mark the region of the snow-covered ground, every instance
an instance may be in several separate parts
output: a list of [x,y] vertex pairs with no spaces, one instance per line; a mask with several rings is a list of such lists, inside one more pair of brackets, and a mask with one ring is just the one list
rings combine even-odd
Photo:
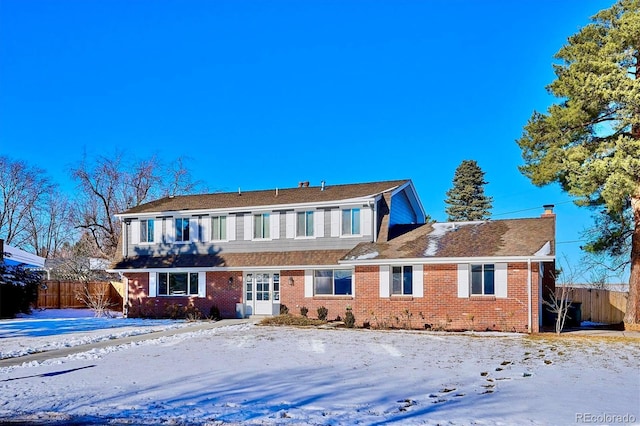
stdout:
[[[381,424],[482,424],[495,425],[558,424],[611,424],[640,422],[640,345],[638,340],[577,337],[544,338],[510,334],[454,334],[396,331],[278,328],[244,324],[185,333],[128,344],[90,350],[59,359],[0,369],[0,421],[73,423],[188,424],[316,424],[320,425]],[[22,334],[35,347],[43,347],[48,340],[60,345],[98,331],[87,325],[79,334],[67,328],[63,334],[30,331],[29,320],[23,320],[25,332],[14,326],[21,321],[0,322],[0,346],[3,352],[9,337],[5,324],[14,324],[13,332]],[[147,326],[133,323],[132,328]]]

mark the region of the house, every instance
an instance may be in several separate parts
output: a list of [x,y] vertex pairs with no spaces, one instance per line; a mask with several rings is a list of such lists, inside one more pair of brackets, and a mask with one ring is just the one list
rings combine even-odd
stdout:
[[120,257],[114,261],[110,271],[121,273],[126,281],[125,305],[129,315],[158,312],[171,306],[193,304],[206,314],[215,305],[223,317],[278,314],[283,304],[295,315],[305,306],[314,317],[318,307],[325,306],[329,310],[328,318],[342,317],[349,308],[359,325],[448,329],[487,329],[536,332],[540,327],[543,291],[553,291],[554,285],[555,215],[549,210],[539,218],[459,223],[425,223],[426,214],[411,179],[357,184],[309,186],[306,181],[294,188],[167,197],[133,208],[118,215],[123,224]]
[[32,269],[42,268],[45,262],[44,258],[9,245],[4,243],[4,240],[0,239],[0,262],[8,266],[16,266],[21,265],[26,268]]

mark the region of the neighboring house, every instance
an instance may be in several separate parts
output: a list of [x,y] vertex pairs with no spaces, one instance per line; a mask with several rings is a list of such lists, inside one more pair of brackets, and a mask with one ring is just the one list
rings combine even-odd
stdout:
[[549,211],[541,218],[459,223],[425,224],[426,214],[410,179],[359,184],[310,186],[302,182],[297,188],[168,197],[133,208],[117,216],[124,222],[119,258],[109,271],[122,273],[127,283],[125,302],[131,316],[152,309],[161,310],[172,304],[193,304],[206,314],[214,304],[224,317],[278,314],[283,304],[296,315],[304,305],[313,317],[320,305],[329,309],[329,318],[343,317],[347,308],[351,309],[359,325],[421,328],[539,331],[543,289],[554,289],[555,216]]
[[45,262],[44,258],[17,248],[8,245],[4,243],[4,240],[0,239],[0,262],[8,266],[14,266],[21,265],[26,268],[33,269],[42,268]]

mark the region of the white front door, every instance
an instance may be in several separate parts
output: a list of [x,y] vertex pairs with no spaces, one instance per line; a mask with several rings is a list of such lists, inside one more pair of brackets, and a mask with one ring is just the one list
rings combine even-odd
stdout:
[[245,290],[246,314],[251,315],[273,315],[279,313],[280,299],[280,273],[256,272],[245,274]]

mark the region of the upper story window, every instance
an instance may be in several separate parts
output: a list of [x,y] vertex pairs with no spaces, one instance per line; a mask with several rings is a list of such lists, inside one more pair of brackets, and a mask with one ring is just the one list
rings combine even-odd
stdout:
[[358,235],[361,233],[360,226],[360,208],[355,208],[353,209],[348,209],[342,210],[342,235]]
[[189,241],[189,218],[175,218],[175,241]]
[[150,243],[154,242],[154,220],[140,220],[140,242],[145,243]]
[[494,264],[477,264],[475,265],[471,264],[471,295],[495,295],[495,268]]
[[352,287],[352,270],[314,270],[314,295],[349,295],[353,294]]
[[312,237],[314,234],[314,211],[306,211],[304,212],[297,212],[296,221],[296,237]]
[[216,216],[211,218],[211,239],[215,241],[216,240],[227,240],[227,220],[226,216]]
[[392,278],[391,295],[413,295],[413,270],[412,266],[392,266]]
[[253,237],[256,239],[266,239],[270,238],[270,216],[267,212],[262,214],[258,214],[254,215],[254,222]]

